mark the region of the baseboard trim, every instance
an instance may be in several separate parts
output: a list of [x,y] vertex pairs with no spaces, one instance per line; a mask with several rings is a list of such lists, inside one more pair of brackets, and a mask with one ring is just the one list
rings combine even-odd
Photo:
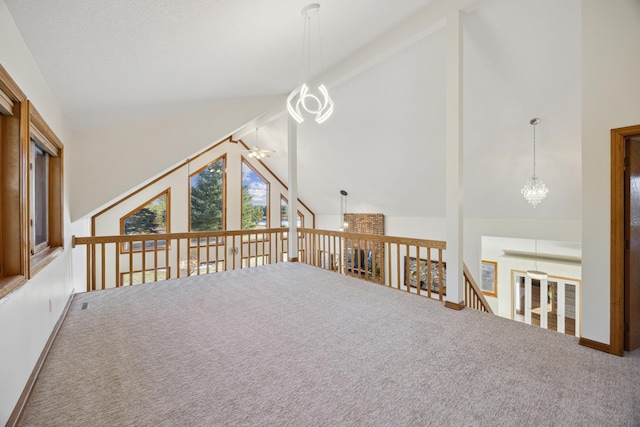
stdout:
[[445,302],[444,306],[451,309],[458,310],[462,310],[465,306],[464,302],[457,303],[450,301],[445,301]]
[[6,425],[8,427],[14,427],[17,425],[35,384],[36,381],[56,337],[64,321],[68,312],[75,293],[72,293],[67,302],[60,317],[56,323],[44,347],[42,352],[35,365],[33,370],[13,411]]
[[[608,353],[615,354],[611,352],[611,345],[592,340],[583,337],[579,337],[579,345],[580,345],[597,350]],[[618,355],[621,356],[623,355]]]

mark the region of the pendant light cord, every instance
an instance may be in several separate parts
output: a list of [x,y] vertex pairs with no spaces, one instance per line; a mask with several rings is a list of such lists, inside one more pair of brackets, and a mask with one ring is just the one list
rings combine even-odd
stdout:
[[533,177],[536,177],[536,123],[533,123]]

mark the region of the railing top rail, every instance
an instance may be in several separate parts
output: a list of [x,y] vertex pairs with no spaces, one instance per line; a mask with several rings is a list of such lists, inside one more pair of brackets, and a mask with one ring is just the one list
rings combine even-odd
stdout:
[[343,232],[339,231],[315,229],[303,228],[299,228],[298,231],[312,234],[334,236],[355,239],[360,239],[373,241],[384,242],[399,244],[404,244],[412,246],[416,246],[429,247],[437,249],[446,249],[446,241],[445,241],[411,238],[392,236]]
[[463,263],[463,273],[467,281],[473,289],[478,298],[481,302],[489,314],[494,314],[492,308],[488,303],[481,290],[467,266],[466,263]]
[[114,243],[140,241],[161,240],[167,240],[197,238],[235,236],[269,234],[287,232],[288,228],[271,228],[273,229],[245,230],[209,231],[205,232],[189,232],[146,234],[124,235],[96,236],[91,236],[83,237],[73,236],[73,245],[84,244]]
[[[196,238],[209,238],[231,236],[254,235],[279,233],[288,231],[288,228],[270,228],[272,229],[250,230],[233,230],[198,232],[187,232],[155,234],[122,235],[73,237],[73,245],[128,242],[139,241],[166,240]],[[311,234],[333,236],[341,237],[349,239],[360,239],[372,241],[405,245],[416,246],[429,247],[437,249],[446,249],[446,241],[410,238],[393,236],[353,233],[329,230],[324,230],[304,228],[299,228],[298,231]]]

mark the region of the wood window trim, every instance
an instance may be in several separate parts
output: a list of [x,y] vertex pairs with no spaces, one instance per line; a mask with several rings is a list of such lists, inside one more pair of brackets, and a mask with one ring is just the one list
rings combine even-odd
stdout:
[[0,277],[0,299],[4,298],[8,294],[19,288],[27,282],[27,278],[23,275],[14,275],[12,276]]
[[[498,275],[498,265],[496,261],[482,260],[481,259],[481,264],[483,265],[485,264],[493,266],[494,270],[493,285],[493,292],[489,291],[485,291],[485,290],[481,288],[483,295],[496,298],[498,297],[498,285],[497,281]],[[482,275],[481,277],[481,282],[482,280]]]
[[[207,168],[221,160],[223,161],[222,180],[223,178],[222,187],[222,230],[211,230],[214,231],[223,231],[227,229],[226,225],[227,215],[227,153],[225,153],[218,157],[193,173],[189,172],[187,184],[188,188],[188,231],[193,231],[191,228],[191,189],[192,191],[191,178],[197,175]],[[192,161],[187,161],[186,164],[188,168],[191,162]]]
[[266,204],[265,208],[266,212],[266,229],[270,228],[270,205],[271,185],[270,181],[265,178],[261,173],[257,171],[255,167],[253,167],[247,158],[241,155],[241,165],[240,170],[241,182],[240,195],[240,212],[241,230],[242,228],[243,217],[242,192],[242,188],[244,185],[242,177],[243,175],[242,170],[242,166],[246,164],[261,180],[265,183],[267,187],[266,192]]
[[25,185],[24,160],[25,156],[23,140],[24,126],[23,122],[28,122],[28,108],[25,95],[21,90],[2,65],[0,65],[0,95],[4,107],[0,109],[0,299],[4,297],[27,282],[28,278],[28,246],[25,236],[25,230],[26,222],[24,201],[26,200]]
[[[122,217],[120,219],[120,235],[125,235],[125,220],[140,210],[163,196],[166,196],[166,227],[165,234],[171,233],[171,225],[170,215],[171,209],[170,210],[171,201],[171,188],[169,187],[144,203],[132,210]],[[125,249],[125,242],[120,243],[120,253],[129,253],[129,250]],[[166,241],[166,246],[162,248],[157,248],[158,251],[162,251],[170,249],[170,244]],[[143,249],[133,249],[133,252],[141,252]]]
[[[299,228],[304,228],[305,226],[305,218],[303,213],[299,210],[297,210],[297,213],[300,217],[300,226],[297,227]],[[288,199],[282,194],[280,194],[280,200],[281,198],[280,206],[282,203],[284,200],[288,208]],[[282,223],[282,216],[281,214],[280,221],[280,226]],[[301,203],[299,200],[297,202]]]
[[[288,191],[288,186],[260,159],[253,159],[258,163],[279,183],[284,189]],[[298,203],[302,206],[309,212],[311,216],[312,226],[311,228],[315,228],[315,215],[311,209],[302,201],[298,197]],[[245,144],[243,140],[234,141],[232,138],[229,142],[239,143],[243,146],[245,150],[249,150],[251,148],[246,144]]]
[[[63,208],[64,204],[63,181],[64,150],[62,142],[44,120],[35,107],[27,99],[26,103],[28,120],[21,122],[24,132],[21,137],[26,156],[23,160],[26,164],[25,171],[29,170],[28,165],[32,149],[31,136],[32,132],[36,133],[38,138],[45,138],[41,142],[49,153],[48,174],[48,190],[49,194],[47,211],[48,219],[48,236],[49,244],[47,248],[32,255],[30,245],[26,243],[26,253],[29,258],[28,278],[33,277],[63,252],[64,244],[64,221]],[[31,173],[26,173],[27,189],[26,203],[30,206],[25,213],[27,224],[26,231],[31,232],[30,221],[31,203]]]
[[11,77],[4,67],[0,63],[0,89],[8,99],[12,101],[14,104],[18,104],[22,102],[27,100],[26,95],[22,91],[17,84]]
[[[0,90],[3,106],[0,112],[3,116],[0,126],[0,186],[0,242],[0,298],[19,288],[49,264],[63,252],[64,240],[63,223],[64,219],[63,184],[63,144],[4,68],[0,64]],[[49,246],[36,255],[31,256],[30,234],[31,204],[30,195],[31,175],[29,169],[31,153],[31,133],[37,133],[38,140],[46,141],[46,150],[54,155],[54,160],[48,163],[48,187],[49,199],[47,207]],[[12,132],[9,137],[6,132]]]

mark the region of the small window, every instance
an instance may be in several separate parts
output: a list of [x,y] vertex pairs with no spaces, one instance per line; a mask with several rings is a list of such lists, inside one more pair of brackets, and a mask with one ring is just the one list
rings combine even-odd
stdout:
[[[288,201],[285,197],[281,195],[281,227],[286,228],[288,227]],[[304,216],[299,210],[297,213],[297,228],[304,228]]]
[[268,229],[268,215],[269,183],[244,160],[242,162],[242,230],[257,229]]
[[32,105],[28,103],[31,122],[28,148],[29,152],[28,185],[29,238],[30,246],[29,251],[31,255],[29,277],[34,275],[50,262],[59,253],[64,241],[63,234],[63,148],[62,144]]
[[[169,232],[169,210],[170,190],[168,189],[150,201],[139,207],[121,219],[121,234],[126,235],[155,234],[163,234]],[[166,248],[167,244],[166,240],[157,240],[157,248],[161,250]],[[155,241],[146,241],[145,249],[151,250],[155,249]],[[142,250],[142,242],[133,242],[132,246],[134,251],[138,251]],[[129,241],[122,244],[122,251],[125,252],[129,251]]]
[[32,248],[31,253],[36,254],[49,247],[48,222],[49,192],[49,154],[41,148],[36,140],[32,139],[32,154],[30,166],[31,174],[31,205],[32,209],[31,216],[31,236]]

